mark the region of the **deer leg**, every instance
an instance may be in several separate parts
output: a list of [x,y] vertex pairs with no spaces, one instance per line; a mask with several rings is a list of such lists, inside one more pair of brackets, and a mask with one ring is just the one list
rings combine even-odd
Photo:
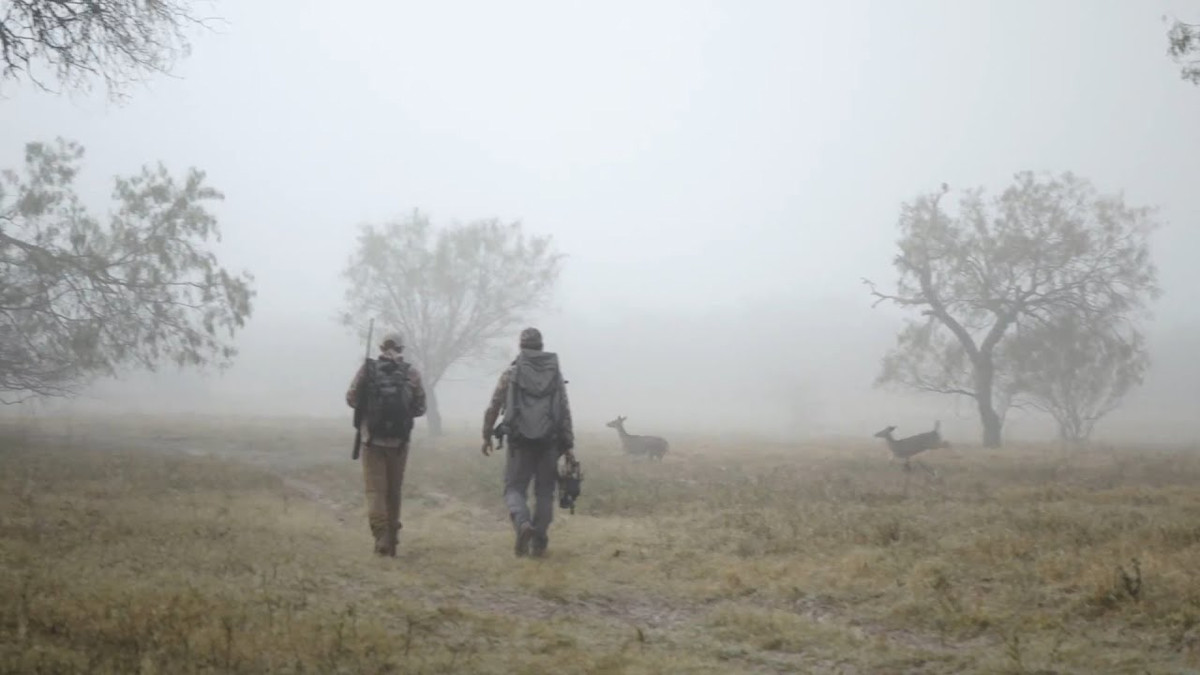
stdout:
[[918,460],[916,462],[918,466],[919,466],[931,475],[931,476],[936,477],[938,475],[935,469]]

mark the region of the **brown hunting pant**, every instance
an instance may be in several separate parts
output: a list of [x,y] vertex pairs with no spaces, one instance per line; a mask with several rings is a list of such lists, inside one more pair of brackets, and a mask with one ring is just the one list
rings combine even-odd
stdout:
[[362,456],[369,526],[375,539],[375,552],[385,555],[395,555],[397,532],[401,528],[400,515],[401,490],[408,454],[408,443],[397,447],[380,447],[368,444],[364,445]]

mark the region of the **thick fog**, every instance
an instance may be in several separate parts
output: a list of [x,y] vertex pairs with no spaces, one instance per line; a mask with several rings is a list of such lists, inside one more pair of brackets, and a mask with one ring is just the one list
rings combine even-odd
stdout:
[[[348,416],[343,395],[365,347],[335,321],[346,285],[340,276],[361,223],[380,223],[419,207],[441,225],[493,216],[551,236],[567,257],[553,307],[535,322],[563,361],[579,429],[599,431],[616,414],[627,415],[630,432],[723,431],[779,437],[867,436],[887,424],[918,432],[939,418],[951,440],[978,441],[978,420],[970,401],[876,389],[872,382],[905,314],[891,307],[873,308],[862,278],[891,283],[900,204],[943,183],[1001,192],[1016,171],[1073,171],[1135,204],[1159,207],[1153,250],[1164,292],[1148,330],[1153,366],[1146,383],[1096,433],[1102,437],[1196,438],[1200,331],[1195,255],[1200,251],[1200,88],[1183,81],[1167,54],[1165,14],[1200,20],[1195,2],[1033,1],[532,3],[216,2],[217,31],[194,34],[192,55],[117,106],[102,94],[57,96],[10,85],[0,128],[0,168],[18,168],[23,142],[64,136],[88,149],[81,186],[92,208],[106,209],[111,178],[160,159],[177,172],[196,165],[227,198],[220,205],[222,263],[255,274],[257,297],[235,366],[223,375],[163,372],[101,382],[67,409]],[[475,430],[503,360],[458,367],[438,389],[448,428]],[[1044,438],[1053,432],[1048,419],[1014,413],[1005,430],[1010,437]]]

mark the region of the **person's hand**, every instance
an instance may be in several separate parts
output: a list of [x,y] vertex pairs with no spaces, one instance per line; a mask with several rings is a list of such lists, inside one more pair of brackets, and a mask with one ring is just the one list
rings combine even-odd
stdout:
[[491,438],[485,437],[482,444],[481,451],[484,456],[490,456],[493,450],[493,446]]

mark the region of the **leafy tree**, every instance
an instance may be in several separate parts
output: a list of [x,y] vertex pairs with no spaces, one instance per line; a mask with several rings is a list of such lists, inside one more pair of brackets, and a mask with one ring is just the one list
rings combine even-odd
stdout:
[[1018,333],[1011,342],[1012,364],[1016,372],[1016,384],[1023,402],[1052,416],[1058,424],[1060,439],[1075,442],[1086,441],[1099,420],[1117,408],[1126,394],[1141,383],[1149,362],[1144,339],[1139,330],[1120,321],[1108,321],[1103,317],[1093,317],[1090,322],[1072,312]]
[[113,194],[117,206],[104,223],[85,208],[73,188],[84,148],[60,139],[55,144],[27,143],[24,172],[5,171],[0,179],[0,400],[7,403],[33,396],[70,395],[96,375],[115,373],[120,366],[133,365],[152,369],[164,359],[182,366],[226,365],[237,352],[220,334],[233,335],[251,313],[250,275],[236,276],[223,269],[205,243],[219,238],[218,223],[205,204],[223,196],[204,184],[204,174],[193,169],[179,182],[161,165],[131,177],[115,179]]
[[533,311],[547,304],[560,273],[562,255],[554,250],[549,236],[525,236],[519,223],[505,225],[494,219],[435,230],[426,216],[415,210],[410,216],[378,226],[362,226],[357,247],[342,275],[349,282],[343,323],[348,326],[362,326],[359,316],[372,315],[401,330],[414,363],[421,370],[427,389],[427,416],[431,434],[442,433],[435,388],[451,366],[465,359],[482,356],[496,338],[514,339],[512,332]]
[[1168,33],[1168,53],[1180,67],[1180,73],[1182,78],[1200,86],[1200,25],[1186,23],[1175,19]]
[[1100,196],[1089,182],[1070,173],[1040,177],[1022,171],[1002,194],[986,202],[981,189],[964,191],[957,216],[945,213],[940,204],[948,189],[918,197],[901,208],[899,251],[893,262],[900,275],[894,292],[885,293],[866,280],[878,304],[885,301],[920,312],[921,319],[910,319],[898,337],[897,346],[885,357],[877,384],[896,384],[923,391],[966,395],[975,400],[983,429],[983,444],[988,447],[1000,446],[1005,401],[1017,393],[1016,371],[1006,360],[1022,358],[1019,352],[1004,347],[1005,337],[1067,314],[1087,323],[1100,316],[1111,322],[1141,310],[1158,292],[1155,269],[1149,258],[1148,235],[1154,225],[1149,209],[1127,207],[1120,196]]
[[38,71],[41,66],[63,85],[86,89],[92,77],[99,77],[105,82],[111,95],[119,96],[124,87],[145,75],[168,72],[176,59],[191,52],[184,28],[203,25],[206,20],[193,15],[189,0],[7,0],[0,11],[0,79],[27,79],[42,89],[50,89]]

